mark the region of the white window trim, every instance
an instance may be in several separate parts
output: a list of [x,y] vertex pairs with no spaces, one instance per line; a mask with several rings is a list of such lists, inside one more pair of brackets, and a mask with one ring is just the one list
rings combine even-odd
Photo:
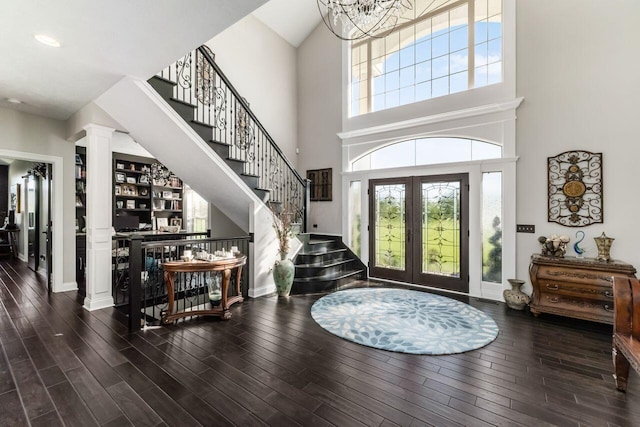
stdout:
[[[468,172],[470,180],[470,224],[473,228],[470,237],[469,294],[473,296],[502,301],[502,290],[511,288],[506,279],[516,277],[516,125],[516,110],[524,99],[516,97],[516,1],[503,0],[503,59],[503,82],[427,100],[349,118],[349,44],[344,41],[342,52],[343,63],[342,72],[342,102],[343,112],[342,131],[338,135],[342,141],[342,235],[349,241],[349,182],[361,180],[362,226],[361,238],[362,260],[368,263],[368,198],[366,193],[370,179],[398,176],[412,176]],[[351,163],[362,155],[394,142],[429,137],[451,137],[481,140],[502,145],[504,157],[497,159],[352,172]],[[502,284],[482,282],[482,190],[481,181],[483,172],[499,172],[503,173],[502,236],[503,249]]]
[[516,98],[516,57],[515,53],[516,41],[516,1],[503,0],[502,7],[502,28],[503,50],[502,56],[503,76],[502,82],[443,96],[357,116],[349,117],[349,90],[350,86],[349,73],[351,67],[349,51],[350,47],[348,42],[342,42],[342,119],[342,128],[343,132],[353,131],[391,123],[395,123],[427,116],[436,116],[443,113],[463,110],[475,107],[492,104],[502,100],[511,100]]
[[[343,140],[342,204],[344,208],[342,213],[343,235],[349,244],[349,186],[351,181],[361,181],[361,258],[365,264],[369,262],[369,208],[367,191],[369,180],[380,178],[458,173],[468,173],[471,191],[469,196],[471,233],[469,237],[469,295],[499,301],[503,300],[502,291],[510,288],[507,279],[516,277],[516,167],[515,130],[516,110],[523,100],[519,98],[503,102],[440,115],[352,132],[339,133]],[[428,137],[454,137],[481,140],[503,145],[503,158],[361,171],[351,171],[352,162],[367,153],[395,142]],[[503,245],[502,283],[482,282],[482,176],[483,172],[502,172],[503,180],[502,219]]]

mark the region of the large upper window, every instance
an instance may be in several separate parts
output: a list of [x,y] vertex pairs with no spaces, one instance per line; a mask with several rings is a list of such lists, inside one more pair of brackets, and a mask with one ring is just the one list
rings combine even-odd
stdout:
[[355,116],[484,86],[502,81],[502,0],[415,0],[412,9],[406,12],[393,32],[382,38],[371,38],[351,44],[350,97],[350,116]]
[[431,137],[404,141],[385,146],[369,153],[354,161],[351,170],[356,171],[425,165],[497,158],[502,158],[502,146],[495,144],[477,140],[461,138],[441,138]]

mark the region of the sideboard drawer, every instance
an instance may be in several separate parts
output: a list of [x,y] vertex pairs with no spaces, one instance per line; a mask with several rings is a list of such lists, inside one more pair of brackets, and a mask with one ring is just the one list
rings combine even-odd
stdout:
[[539,286],[541,292],[570,296],[581,298],[595,299],[609,302],[613,301],[613,293],[611,285],[600,286],[595,285],[556,281],[539,278]]
[[593,317],[593,319],[600,319],[604,317],[609,317],[613,315],[613,302],[579,298],[556,294],[542,293],[539,304],[547,308],[547,313],[551,310],[558,310],[557,314],[562,314],[571,311],[582,314],[583,318]]
[[539,280],[544,279],[544,280],[568,282],[607,286],[611,289],[613,282],[613,273],[608,273],[604,271],[596,271],[584,270],[568,267],[546,266],[541,266],[538,270],[538,275]]

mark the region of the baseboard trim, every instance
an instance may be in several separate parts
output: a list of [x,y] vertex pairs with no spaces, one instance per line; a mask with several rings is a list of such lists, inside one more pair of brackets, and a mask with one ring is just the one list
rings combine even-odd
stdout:
[[269,285],[267,286],[261,286],[263,287],[249,289],[248,294],[250,298],[257,298],[268,295],[272,294],[277,291],[275,285]]
[[103,298],[91,300],[91,299],[87,297],[85,298],[83,308],[88,311],[92,311],[115,306],[114,305],[114,301],[112,296],[108,296]]
[[64,282],[59,286],[52,290],[56,293],[61,292],[74,291],[78,290],[78,286],[76,282],[74,281],[70,281],[72,282]]

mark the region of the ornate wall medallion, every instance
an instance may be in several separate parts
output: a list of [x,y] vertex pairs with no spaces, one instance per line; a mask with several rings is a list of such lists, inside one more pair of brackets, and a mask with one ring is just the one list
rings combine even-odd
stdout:
[[571,227],[579,227],[603,222],[602,183],[602,153],[593,153],[586,151],[575,150],[562,153],[554,157],[548,157],[548,221]]

